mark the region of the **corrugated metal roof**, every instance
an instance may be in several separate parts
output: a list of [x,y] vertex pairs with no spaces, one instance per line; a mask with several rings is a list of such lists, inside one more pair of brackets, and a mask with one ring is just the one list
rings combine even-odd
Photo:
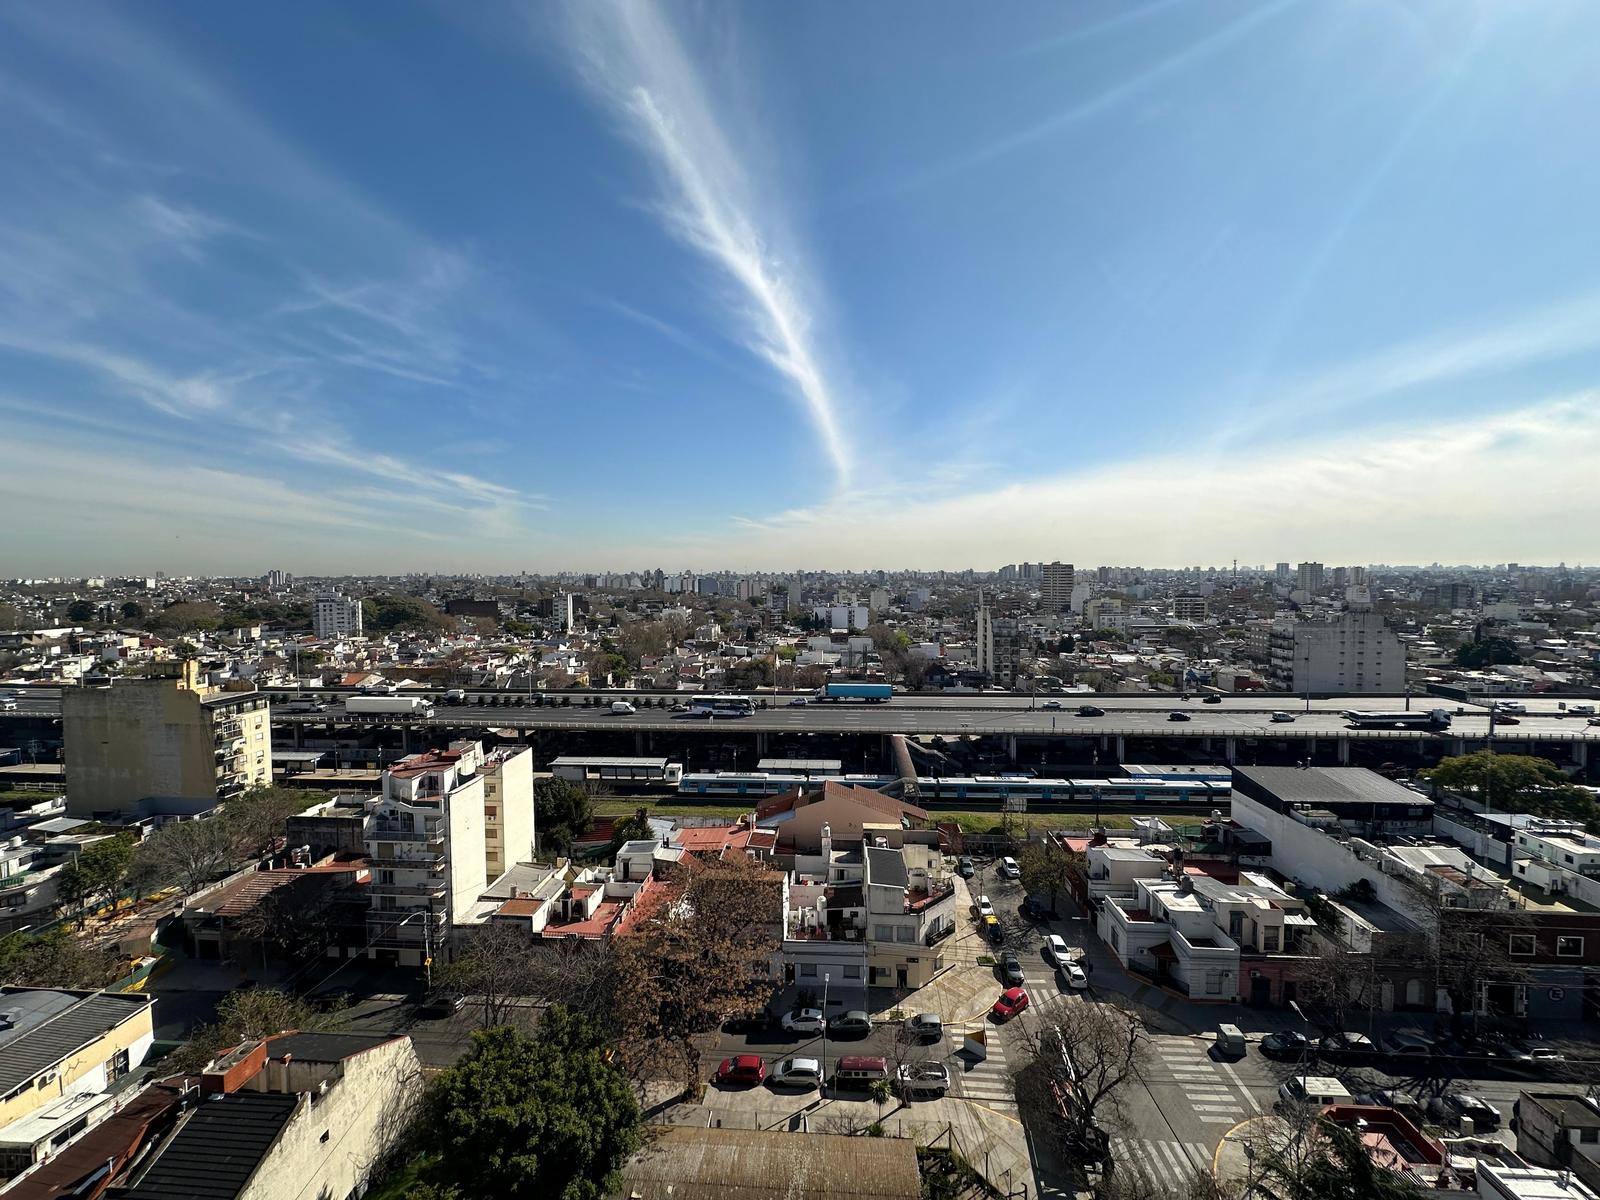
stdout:
[[870,884],[905,888],[910,885],[901,850],[872,847],[867,847],[866,882]]
[[[20,1024],[10,1037],[0,1043],[0,1096],[30,1081],[84,1047],[90,1045],[153,1004],[151,997],[97,992],[84,997],[73,993],[8,990],[0,999],[0,1008],[42,1003],[46,1010],[42,1018],[31,1024]],[[27,1016],[39,1016],[36,1008]]]
[[167,1143],[133,1188],[115,1194],[134,1200],[236,1200],[294,1113],[301,1098],[294,1094],[238,1092],[205,1099]]
[[1235,768],[1237,775],[1245,777],[1284,802],[1321,804],[1354,802],[1432,806],[1431,799],[1367,769],[1358,767],[1310,768],[1252,766]]
[[291,1058],[296,1061],[323,1063],[336,1063],[352,1056],[391,1042],[404,1035],[354,1033],[329,1033],[308,1032],[286,1034],[267,1040],[268,1056],[274,1059]]
[[673,1127],[660,1130],[650,1145],[622,1169],[623,1182],[616,1195],[644,1200],[737,1200],[781,1194],[787,1200],[841,1200],[846,1197],[876,1200],[915,1200],[922,1194],[914,1141],[909,1139],[852,1137],[834,1134],[804,1134],[767,1131]]

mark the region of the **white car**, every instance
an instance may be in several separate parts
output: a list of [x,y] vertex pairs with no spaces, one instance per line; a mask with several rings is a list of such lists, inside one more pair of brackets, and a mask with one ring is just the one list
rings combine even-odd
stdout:
[[1525,715],[1527,711],[1526,705],[1522,702],[1512,701],[1499,701],[1493,706],[1496,711],[1513,715]]
[[920,1062],[900,1065],[896,1077],[896,1085],[901,1094],[907,1098],[917,1095],[943,1096],[948,1092],[950,1085],[950,1073],[945,1064],[935,1061]]
[[1047,937],[1045,945],[1046,952],[1052,963],[1059,967],[1071,961],[1073,956],[1064,939],[1060,935],[1052,934]]
[[980,920],[985,917],[995,915],[995,911],[991,902],[986,895],[979,895],[974,902],[974,907],[976,915]]
[[787,1014],[782,1018],[781,1027],[788,1032],[801,1033],[820,1034],[826,1026],[825,1017],[820,1009],[804,1008]]
[[1019,865],[1014,858],[1008,856],[1001,859],[998,870],[1001,876],[1010,879],[1019,879],[1021,874]]
[[1060,965],[1059,969],[1069,988],[1074,989],[1085,989],[1089,987],[1088,975],[1080,964],[1070,960]]
[[818,1059],[805,1057],[791,1057],[783,1060],[774,1067],[769,1074],[769,1080],[774,1086],[816,1088],[820,1086],[822,1079],[821,1063]]
[[1276,711],[1271,714],[1271,721],[1275,723],[1291,723],[1295,721],[1294,715],[1285,711]]

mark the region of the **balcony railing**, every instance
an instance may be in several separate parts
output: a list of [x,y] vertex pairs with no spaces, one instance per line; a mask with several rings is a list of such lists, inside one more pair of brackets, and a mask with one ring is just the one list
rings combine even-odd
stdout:
[[385,841],[423,842],[443,844],[445,837],[442,827],[419,831],[410,829],[377,825],[369,836],[370,840]]
[[447,889],[446,883],[442,879],[422,882],[380,882],[375,880],[369,886],[372,895],[430,896],[443,894]]
[[943,941],[953,935],[956,928],[955,923],[930,929],[925,936],[924,942],[926,946],[931,947]]

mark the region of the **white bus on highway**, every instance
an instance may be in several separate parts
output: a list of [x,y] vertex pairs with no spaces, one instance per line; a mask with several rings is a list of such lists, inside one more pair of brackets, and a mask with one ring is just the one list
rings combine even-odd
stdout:
[[755,703],[750,697],[736,695],[696,695],[689,702],[689,711],[690,715],[717,717],[729,716],[740,717],[753,715],[755,711]]

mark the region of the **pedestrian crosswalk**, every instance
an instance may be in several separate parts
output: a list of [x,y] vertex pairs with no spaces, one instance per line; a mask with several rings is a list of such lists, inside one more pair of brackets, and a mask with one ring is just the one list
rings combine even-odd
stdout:
[[1148,1072],[1148,1081],[1153,1087],[1168,1083],[1180,1090],[1197,1120],[1204,1125],[1231,1126],[1259,1111],[1260,1105],[1236,1073],[1232,1063],[1211,1058],[1209,1044],[1186,1038],[1158,1039],[1154,1044],[1155,1058]]
[[1204,1145],[1197,1143],[1112,1137],[1111,1142],[1112,1175],[1126,1172],[1141,1176],[1160,1194],[1183,1195],[1195,1171],[1209,1168],[1210,1154]]
[[953,1061],[960,1064],[960,1095],[966,1099],[975,1100],[991,1107],[1014,1106],[1015,1102],[1004,1043],[995,1031],[991,1030],[986,1040],[987,1058],[974,1062],[964,1053],[955,1054]]

